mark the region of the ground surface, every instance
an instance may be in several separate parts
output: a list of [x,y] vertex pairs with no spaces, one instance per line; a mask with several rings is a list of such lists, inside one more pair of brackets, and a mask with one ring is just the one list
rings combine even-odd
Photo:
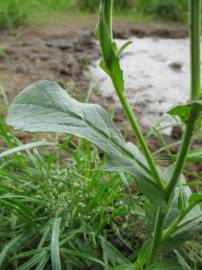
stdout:
[[[99,57],[99,53],[95,45],[94,29],[96,24],[94,15],[86,19],[70,16],[64,21],[47,26],[31,28],[21,28],[8,31],[2,31],[0,39],[0,44],[3,49],[0,58],[0,80],[8,95],[11,98],[23,88],[34,81],[44,79],[60,81],[66,84],[76,84],[76,86],[81,86],[82,91],[87,91],[89,83],[88,79],[83,76],[83,71],[88,69],[88,63]],[[186,36],[187,32],[184,28],[173,25],[168,27],[165,25],[152,25],[135,24],[122,21],[118,23],[115,21],[115,37],[120,38],[126,38],[130,35],[141,36],[159,36],[176,38]],[[79,87],[76,87],[77,91]]]

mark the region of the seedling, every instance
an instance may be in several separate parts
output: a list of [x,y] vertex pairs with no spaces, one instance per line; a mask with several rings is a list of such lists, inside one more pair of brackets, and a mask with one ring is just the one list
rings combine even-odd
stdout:
[[118,48],[113,38],[112,23],[113,0],[101,0],[99,18],[97,28],[97,34],[100,44],[102,55],[100,66],[111,79],[119,99],[136,138],[140,148],[130,142],[126,142],[119,131],[115,127],[108,112],[99,105],[81,103],[72,98],[57,83],[46,81],[40,81],[31,85],[21,92],[13,101],[8,112],[7,123],[16,129],[32,132],[58,132],[71,134],[88,140],[102,150],[110,159],[103,169],[109,171],[116,171],[132,175],[139,189],[144,195],[147,201],[147,209],[150,226],[150,237],[139,253],[137,260],[128,265],[121,266],[114,269],[149,269],[180,269],[176,262],[162,260],[169,251],[176,250],[182,244],[202,229],[202,211],[199,205],[202,201],[202,193],[193,193],[186,183],[185,178],[182,174],[188,155],[194,132],[201,128],[202,96],[200,88],[200,46],[201,0],[190,0],[190,11],[191,25],[190,29],[191,51],[191,89],[190,102],[171,109],[168,114],[180,117],[185,126],[184,137],[175,163],[166,169],[157,165],[151,153],[139,126],[135,115],[126,96],[124,78],[120,63],[120,56],[130,43],[126,43],[122,48]]

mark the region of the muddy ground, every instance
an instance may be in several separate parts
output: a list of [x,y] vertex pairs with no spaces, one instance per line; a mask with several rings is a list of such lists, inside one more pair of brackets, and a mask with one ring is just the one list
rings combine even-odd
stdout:
[[[94,18],[80,25],[79,22],[68,22],[67,24],[38,28],[24,28],[1,32],[0,41],[2,48],[0,56],[0,81],[5,90],[7,95],[10,100],[24,88],[34,81],[45,79],[58,82],[69,90],[73,96],[77,97],[82,100],[86,97],[89,85],[89,79],[84,75],[87,70],[90,63],[99,58],[99,52],[96,43],[96,39],[94,33],[94,27],[95,23]],[[114,34],[116,38],[124,39],[132,35],[140,37],[153,36],[167,38],[183,38],[187,36],[188,32],[185,28],[175,25],[148,25],[127,23],[123,22],[115,25],[115,29]],[[113,102],[113,97],[109,97],[104,101],[99,92],[94,89],[91,101],[101,103],[105,106]],[[116,111],[115,120],[118,126],[123,127],[124,119],[121,109]],[[154,138],[150,143],[151,149],[157,149],[161,144]],[[202,164],[194,164],[196,171],[202,175]],[[174,133],[173,137],[179,137],[181,132]],[[169,141],[176,139],[170,137]],[[176,152],[176,147],[172,152]]]
[[[85,95],[89,85],[89,80],[84,75],[84,71],[88,70],[88,64],[99,58],[99,53],[95,43],[96,39],[94,33],[94,29],[95,23],[93,19],[84,23],[73,23],[68,22],[67,25],[57,26],[53,26],[38,28],[26,28],[16,29],[9,31],[1,31],[0,42],[2,48],[0,58],[0,81],[5,89],[9,99],[13,98],[20,90],[35,81],[44,79],[58,81],[69,87],[73,85],[74,93]],[[181,27],[173,25],[169,27],[165,25],[143,25],[141,24],[135,25],[128,23],[121,23],[115,26],[114,34],[116,38],[124,39],[132,35],[140,37],[150,36],[180,38],[187,36],[187,30]]]

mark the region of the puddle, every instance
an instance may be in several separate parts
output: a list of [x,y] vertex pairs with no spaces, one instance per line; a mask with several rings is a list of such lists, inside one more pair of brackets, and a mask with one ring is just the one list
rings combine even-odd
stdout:
[[[190,82],[189,59],[189,39],[167,39],[151,38],[132,38],[133,43],[124,53],[121,60],[121,64],[124,71],[127,95],[137,114],[142,126],[147,127],[151,127],[155,125],[168,109],[180,103],[187,101],[189,97]],[[118,101],[115,96],[113,87],[109,79],[99,67],[97,62],[93,63],[92,72],[94,80],[101,93],[106,97],[114,96],[115,101],[119,107]],[[163,124],[166,125],[170,123],[171,119],[166,118],[166,121],[164,118]],[[125,41],[123,40],[117,40],[117,43],[120,47]]]

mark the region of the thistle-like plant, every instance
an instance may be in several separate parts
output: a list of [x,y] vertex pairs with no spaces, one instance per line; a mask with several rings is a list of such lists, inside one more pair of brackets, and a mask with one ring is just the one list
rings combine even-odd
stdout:
[[191,94],[189,102],[171,109],[168,114],[180,117],[185,126],[184,136],[175,164],[166,168],[160,167],[155,161],[151,153],[131,107],[126,96],[124,78],[120,63],[120,56],[130,43],[129,41],[119,49],[113,38],[112,23],[113,0],[101,0],[97,32],[97,36],[100,42],[102,56],[100,66],[111,79],[123,109],[133,131],[139,147],[125,140],[121,134],[115,127],[108,112],[99,105],[81,103],[72,98],[57,83],[46,81],[39,81],[29,86],[16,97],[9,108],[7,119],[7,123],[16,129],[32,132],[57,132],[71,134],[88,140],[102,150],[110,158],[102,169],[110,171],[116,171],[129,174],[133,177],[139,190],[144,194],[147,207],[146,215],[150,225],[148,240],[140,251],[135,261],[128,265],[122,265],[115,269],[125,270],[130,269],[164,269],[168,266],[172,269],[180,269],[179,265],[170,261],[162,260],[167,253],[178,248],[181,244],[190,239],[197,232],[202,230],[202,211],[200,207],[202,193],[193,193],[186,184],[186,180],[182,173],[190,148],[194,132],[201,127],[202,97],[200,85],[200,46],[201,0],[190,0],[190,15],[191,25],[190,29],[191,51]]

